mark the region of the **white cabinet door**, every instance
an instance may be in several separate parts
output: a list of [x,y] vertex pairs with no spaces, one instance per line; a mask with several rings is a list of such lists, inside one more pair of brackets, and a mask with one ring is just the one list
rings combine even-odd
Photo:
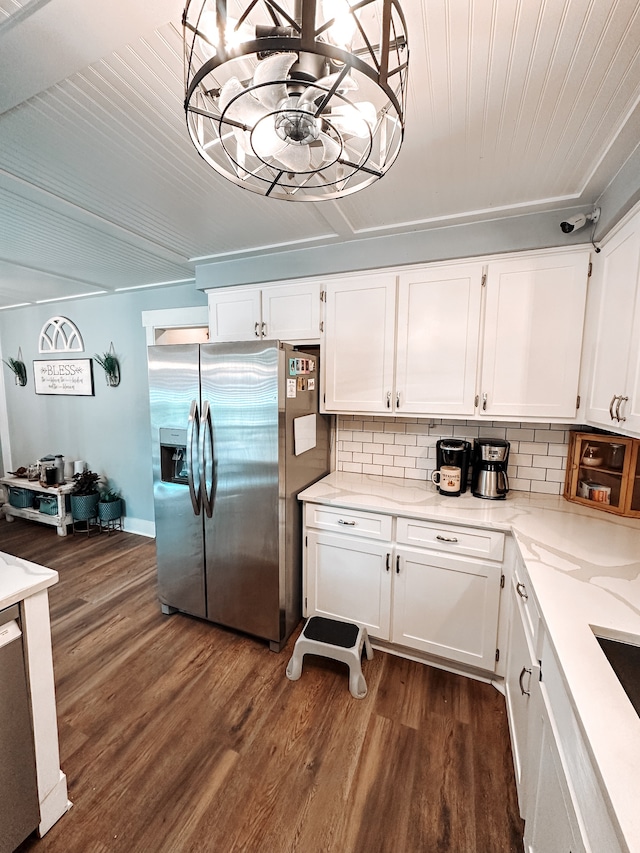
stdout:
[[462,415],[473,415],[478,360],[483,266],[479,263],[428,267],[400,275],[398,297],[395,409],[400,413]]
[[552,721],[544,702],[543,691],[538,681],[532,693],[532,723],[531,740],[534,745],[537,758],[532,781],[532,791],[528,801],[525,817],[525,830],[524,841],[526,853],[587,853],[583,840],[559,750]]
[[394,581],[394,592],[392,641],[447,659],[491,671],[495,669],[496,647],[501,578],[501,565],[478,561],[452,558],[410,548],[398,548],[393,565]]
[[354,622],[366,628],[370,636],[388,640],[390,635],[391,565],[391,545],[338,534],[310,531],[306,535],[305,568],[305,615],[317,615]]
[[591,293],[597,301],[597,322],[594,340],[593,364],[587,404],[587,421],[607,428],[640,433],[640,287],[640,215],[623,227],[604,247],[594,260],[594,279]]
[[254,340],[261,337],[262,312],[261,305],[261,292],[259,288],[222,288],[215,291],[208,291],[209,315],[209,331],[210,341],[239,341]]
[[263,337],[285,341],[314,341],[320,339],[320,282],[305,282],[298,284],[289,284],[280,286],[266,287],[262,289],[262,331]]
[[577,400],[589,257],[589,252],[565,252],[492,262],[488,267],[484,340],[482,367],[480,414],[490,418],[503,417],[574,419],[577,411]]
[[210,336],[211,341],[228,342],[266,338],[274,340],[315,342],[320,340],[320,282],[301,282],[272,286],[234,287],[208,291]]
[[396,302],[396,278],[392,273],[327,283],[326,292],[325,331],[324,347],[325,407],[327,411],[393,413],[394,345]]
[[528,744],[528,730],[530,715],[531,692],[539,678],[540,668],[528,633],[520,599],[516,591],[515,582],[510,586],[511,604],[511,617],[505,678],[505,695],[520,813],[523,819],[526,815],[528,777],[533,759]]

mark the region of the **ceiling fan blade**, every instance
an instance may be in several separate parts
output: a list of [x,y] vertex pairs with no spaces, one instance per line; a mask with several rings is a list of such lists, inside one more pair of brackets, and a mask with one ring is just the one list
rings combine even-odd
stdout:
[[291,68],[298,58],[296,53],[283,53],[269,56],[259,61],[253,77],[252,86],[259,87],[252,90],[253,95],[264,107],[270,111],[276,110],[279,104],[288,97],[287,85],[277,82],[287,79]]
[[[308,86],[301,96],[298,103],[299,107],[306,105],[309,107],[314,102],[323,97],[332,89],[339,74],[335,73],[318,79],[315,84]],[[358,89],[358,84],[351,76],[347,75],[341,82],[337,91],[341,94]]]
[[276,165],[279,164],[287,171],[294,172],[304,172],[309,170],[311,165],[311,153],[309,145],[302,145],[284,144],[286,145],[273,156],[276,161]]
[[227,118],[247,125],[251,128],[261,119],[268,114],[268,110],[252,96],[251,92],[235,77],[231,77],[223,86],[220,94],[219,105],[221,112],[227,108]]
[[342,153],[342,145],[339,143],[326,133],[321,133],[319,137],[323,148],[323,164],[324,164],[336,161]]

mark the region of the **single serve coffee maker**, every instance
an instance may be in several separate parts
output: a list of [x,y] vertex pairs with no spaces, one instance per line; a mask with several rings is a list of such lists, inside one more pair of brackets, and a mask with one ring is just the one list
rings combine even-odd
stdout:
[[437,467],[432,476],[432,480],[436,485],[439,492],[451,496],[458,496],[467,490],[468,474],[470,462],[471,445],[468,441],[453,439],[441,439],[436,442],[436,461]]
[[474,440],[473,457],[472,484],[472,494],[477,497],[488,499],[505,499],[509,489],[507,468],[510,444],[507,440],[497,439],[479,438]]

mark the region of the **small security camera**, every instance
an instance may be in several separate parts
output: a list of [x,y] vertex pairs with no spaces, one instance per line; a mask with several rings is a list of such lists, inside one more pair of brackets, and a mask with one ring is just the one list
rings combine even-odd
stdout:
[[561,222],[560,225],[562,231],[567,234],[584,227],[588,221],[592,221],[594,224],[598,221],[600,213],[600,208],[596,208],[590,214],[579,214]]

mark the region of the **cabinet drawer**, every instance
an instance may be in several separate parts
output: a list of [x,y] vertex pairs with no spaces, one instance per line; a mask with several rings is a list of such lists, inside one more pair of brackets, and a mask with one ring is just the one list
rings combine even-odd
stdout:
[[519,557],[514,566],[514,585],[521,611],[522,619],[525,624],[527,633],[532,643],[533,649],[538,652],[540,617],[536,603],[531,593],[531,585],[525,568]]
[[504,540],[505,534],[498,531],[488,530],[458,526],[447,526],[434,523],[400,517],[397,521],[397,540],[399,544],[405,544],[419,547],[436,549],[444,552],[495,560],[502,560],[504,552]]
[[305,522],[307,526],[319,529],[339,531],[346,534],[387,541],[391,541],[392,525],[392,516],[343,509],[314,504],[306,502],[305,509]]

